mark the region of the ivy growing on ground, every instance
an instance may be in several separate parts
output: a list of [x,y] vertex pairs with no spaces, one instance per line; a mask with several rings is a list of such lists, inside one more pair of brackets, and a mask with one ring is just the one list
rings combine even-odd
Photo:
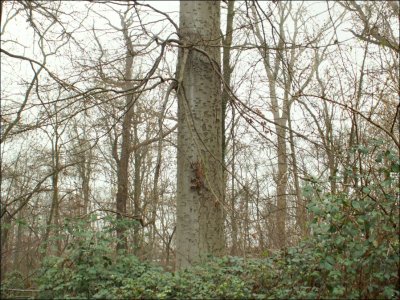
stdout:
[[332,194],[327,193],[323,183],[314,181],[304,188],[304,196],[310,199],[308,210],[312,217],[309,223],[310,237],[298,245],[262,258],[247,259],[236,257],[211,258],[207,263],[195,266],[188,270],[172,273],[130,255],[114,255],[114,241],[111,237],[112,226],[100,232],[88,229],[81,224],[68,225],[68,229],[75,239],[64,257],[49,257],[44,264],[37,279],[40,291],[39,298],[52,298],[75,299],[79,298],[122,299],[241,299],[245,298],[262,299],[319,299],[330,298],[395,299],[400,298],[399,273],[399,199],[398,180],[400,161],[395,152],[385,149],[378,142],[369,146],[357,146],[353,151],[369,168],[346,174],[355,178],[358,182],[345,193]]

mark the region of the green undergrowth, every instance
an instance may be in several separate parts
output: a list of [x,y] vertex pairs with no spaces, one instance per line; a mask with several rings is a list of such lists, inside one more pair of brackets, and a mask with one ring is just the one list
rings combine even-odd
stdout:
[[356,186],[345,193],[330,194],[322,182],[312,181],[304,188],[304,196],[309,199],[308,211],[312,218],[308,225],[309,237],[295,246],[261,258],[248,259],[236,257],[210,258],[208,262],[179,272],[168,272],[150,263],[141,261],[133,255],[115,255],[114,250],[115,241],[112,237],[113,226],[106,227],[101,231],[92,230],[73,221],[66,227],[73,240],[63,257],[48,257],[42,266],[36,281],[40,291],[38,298],[87,299],[353,299],[396,299],[400,298],[399,287],[399,219],[398,178],[400,162],[397,155],[390,151],[372,151],[367,147],[358,147],[355,153],[374,163],[374,178],[363,172],[346,174],[365,184]]
[[[375,249],[376,253],[367,254],[372,250],[368,245],[355,246],[351,243],[327,250],[324,243],[315,244],[306,242],[296,247],[264,259],[245,259],[237,257],[215,258],[204,264],[195,266],[191,269],[173,273],[165,271],[161,268],[139,260],[133,256],[123,256],[111,261],[103,254],[89,257],[72,266],[62,258],[53,258],[48,260],[38,281],[40,290],[39,298],[86,299],[231,299],[258,299],[272,298],[289,299],[349,298],[390,299],[398,299],[398,257],[396,253],[382,253],[382,249]],[[356,246],[356,253],[352,254]]]
[[99,235],[94,243],[91,239],[80,240],[67,257],[56,257],[48,258],[38,279],[40,291],[39,298],[147,299],[250,299],[278,298],[283,299],[338,299],[399,299],[399,242],[397,234],[398,220],[390,218],[372,202],[365,201],[361,204],[352,204],[352,200],[344,196],[327,196],[324,200],[310,205],[314,218],[310,225],[312,236],[298,245],[263,258],[255,259],[246,259],[238,257],[211,258],[207,263],[195,266],[188,270],[173,273],[165,271],[160,267],[141,261],[134,256],[126,255],[114,256],[110,241]]

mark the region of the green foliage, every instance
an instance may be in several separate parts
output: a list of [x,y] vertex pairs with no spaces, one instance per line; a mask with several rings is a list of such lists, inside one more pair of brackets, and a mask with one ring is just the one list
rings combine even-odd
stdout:
[[115,255],[115,245],[117,240],[110,234],[116,226],[116,222],[110,219],[109,225],[105,226],[102,231],[92,230],[86,226],[84,222],[73,222],[65,224],[66,229],[73,238],[73,242],[68,246],[66,257],[48,257],[44,262],[39,276],[37,282],[41,291],[40,298],[69,298],[73,299],[82,298],[120,298],[121,294],[118,290],[126,285],[126,279],[133,278],[138,278],[147,272],[160,271],[160,270],[147,264],[140,262],[136,257],[122,253]]
[[208,298],[221,299],[228,299],[249,298],[252,294],[251,285],[247,279],[251,280],[251,277],[246,278],[246,274],[249,270],[246,266],[244,259],[234,257],[227,257],[220,259],[212,259],[206,264],[196,266],[189,270],[175,273],[174,292],[173,297],[180,299],[204,299]]
[[[274,270],[281,269],[282,274],[277,281],[277,286],[271,286],[271,296],[278,298],[387,298],[397,299],[399,295],[398,274],[400,266],[399,259],[398,219],[399,211],[398,188],[393,184],[398,175],[393,176],[393,172],[398,171],[399,159],[391,150],[382,151],[373,159],[376,154],[374,147],[359,146],[355,149],[363,156],[364,166],[368,171],[349,172],[347,175],[357,178],[358,184],[353,185],[349,192],[332,195],[328,193],[323,194],[321,185],[317,184],[306,186],[304,195],[313,197],[307,209],[314,216],[310,226],[312,235],[308,240],[304,241],[298,246],[281,253],[273,258],[275,262]],[[367,163],[374,161],[379,164]]]
[[398,298],[398,294],[399,244],[396,230],[398,223],[394,225],[377,204],[372,201],[352,199],[342,195],[333,196],[327,195],[318,203],[312,203],[311,207],[315,217],[311,225],[313,235],[309,240],[274,257],[274,269],[280,268],[281,275],[274,281],[278,285],[271,286],[273,298],[367,298],[371,299],[382,298]]
[[14,292],[9,290],[12,289],[23,289],[25,288],[25,284],[24,279],[21,273],[17,271],[14,271],[9,273],[5,279],[1,282],[0,289],[0,293],[1,299],[9,299],[14,298]]
[[348,176],[356,178],[357,182],[348,191],[335,194],[324,193],[325,188],[323,183],[312,179],[304,189],[304,194],[310,201],[308,210],[312,217],[309,227],[311,232],[310,237],[296,246],[277,253],[265,252],[262,259],[246,259],[234,257],[214,258],[204,264],[195,266],[190,269],[174,273],[165,272],[159,267],[143,262],[130,255],[114,255],[115,240],[110,237],[115,225],[113,222],[101,232],[90,230],[82,225],[66,227],[74,240],[67,252],[67,257],[49,257],[44,265],[38,281],[41,292],[40,298],[49,298],[166,299],[241,299],[245,298],[262,299],[268,298],[275,299],[329,299],[333,298],[396,299],[400,298],[399,287],[399,271],[400,267],[398,230],[399,226],[399,202],[398,179],[400,160],[392,150],[377,151],[377,143],[370,146],[358,146],[353,151],[365,161],[366,170],[345,170]]

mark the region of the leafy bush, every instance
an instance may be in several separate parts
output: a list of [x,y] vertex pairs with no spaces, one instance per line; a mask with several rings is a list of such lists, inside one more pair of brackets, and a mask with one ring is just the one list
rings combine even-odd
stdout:
[[[324,188],[319,182],[305,187],[305,196],[310,197],[309,211],[313,218],[309,225],[311,233],[309,238],[301,242],[298,246],[289,248],[263,259],[247,259],[235,257],[210,258],[209,262],[172,274],[130,255],[115,256],[113,252],[115,240],[110,237],[111,228],[106,228],[101,232],[92,231],[79,225],[67,227],[75,239],[65,257],[49,257],[43,267],[38,280],[40,291],[39,298],[74,298],[141,299],[145,298],[168,299],[241,299],[245,298],[312,299],[350,298],[381,299],[396,299],[400,297],[399,288],[399,214],[398,183],[395,174],[399,174],[400,159],[390,150],[377,152],[375,145],[371,148],[358,146],[355,151],[371,166],[367,172],[346,173],[364,184],[355,185],[348,192],[335,194],[323,193]],[[374,177],[370,176],[373,169]]]
[[[116,256],[114,252],[116,239],[109,234],[115,224],[105,227],[103,231],[97,231],[87,228],[84,223],[68,223],[66,226],[74,241],[69,246],[66,257],[48,257],[44,262],[40,274],[37,279],[40,291],[39,298],[67,298],[71,299],[86,298],[124,298],[124,289],[128,289],[131,285],[130,280],[152,276],[148,274],[156,273],[161,276],[162,274],[162,269],[150,265],[139,261],[137,257],[120,253]],[[140,294],[133,290],[129,290],[133,293]]]
[[174,292],[173,296],[180,299],[203,299],[207,298],[226,299],[249,298],[252,294],[251,284],[245,279],[246,271],[246,263],[242,258],[232,257],[226,257],[219,259],[212,259],[206,264],[196,266],[190,269],[175,273]]
[[274,298],[343,298],[396,299],[400,296],[399,289],[399,272],[400,268],[399,255],[399,200],[398,179],[400,160],[394,152],[389,150],[377,152],[377,145],[373,143],[371,147],[359,146],[355,149],[363,160],[365,169],[347,173],[347,175],[356,178],[358,183],[354,185],[349,192],[332,195],[328,193],[323,194],[324,187],[317,183],[305,188],[306,195],[312,197],[308,210],[314,216],[310,225],[311,231],[311,237],[299,245],[277,255],[273,258],[274,264],[273,268],[276,278],[272,280],[276,285],[268,285],[270,296]]

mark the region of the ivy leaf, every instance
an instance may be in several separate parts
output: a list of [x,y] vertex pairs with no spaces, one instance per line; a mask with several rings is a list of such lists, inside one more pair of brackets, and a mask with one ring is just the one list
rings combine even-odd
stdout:
[[375,160],[375,162],[379,163],[382,162],[384,154],[384,152],[383,154],[382,152],[378,154]]
[[397,173],[399,173],[400,171],[400,164],[396,163],[393,163],[391,167],[391,171]]
[[368,154],[369,150],[368,152],[368,148],[363,145],[359,145],[357,148],[358,152],[364,154]]
[[359,210],[361,209],[361,205],[359,201],[355,200],[354,199],[351,203],[351,204],[353,208]]
[[306,185],[306,187],[305,185],[303,189],[302,193],[303,191],[303,195],[304,197],[308,197],[312,196],[313,190],[312,186],[310,185]]
[[371,189],[368,187],[363,187],[362,189],[363,193],[368,194],[370,193]]
[[391,183],[392,183],[392,179],[390,178],[388,179],[387,179],[382,182],[382,186],[385,187],[390,187]]

